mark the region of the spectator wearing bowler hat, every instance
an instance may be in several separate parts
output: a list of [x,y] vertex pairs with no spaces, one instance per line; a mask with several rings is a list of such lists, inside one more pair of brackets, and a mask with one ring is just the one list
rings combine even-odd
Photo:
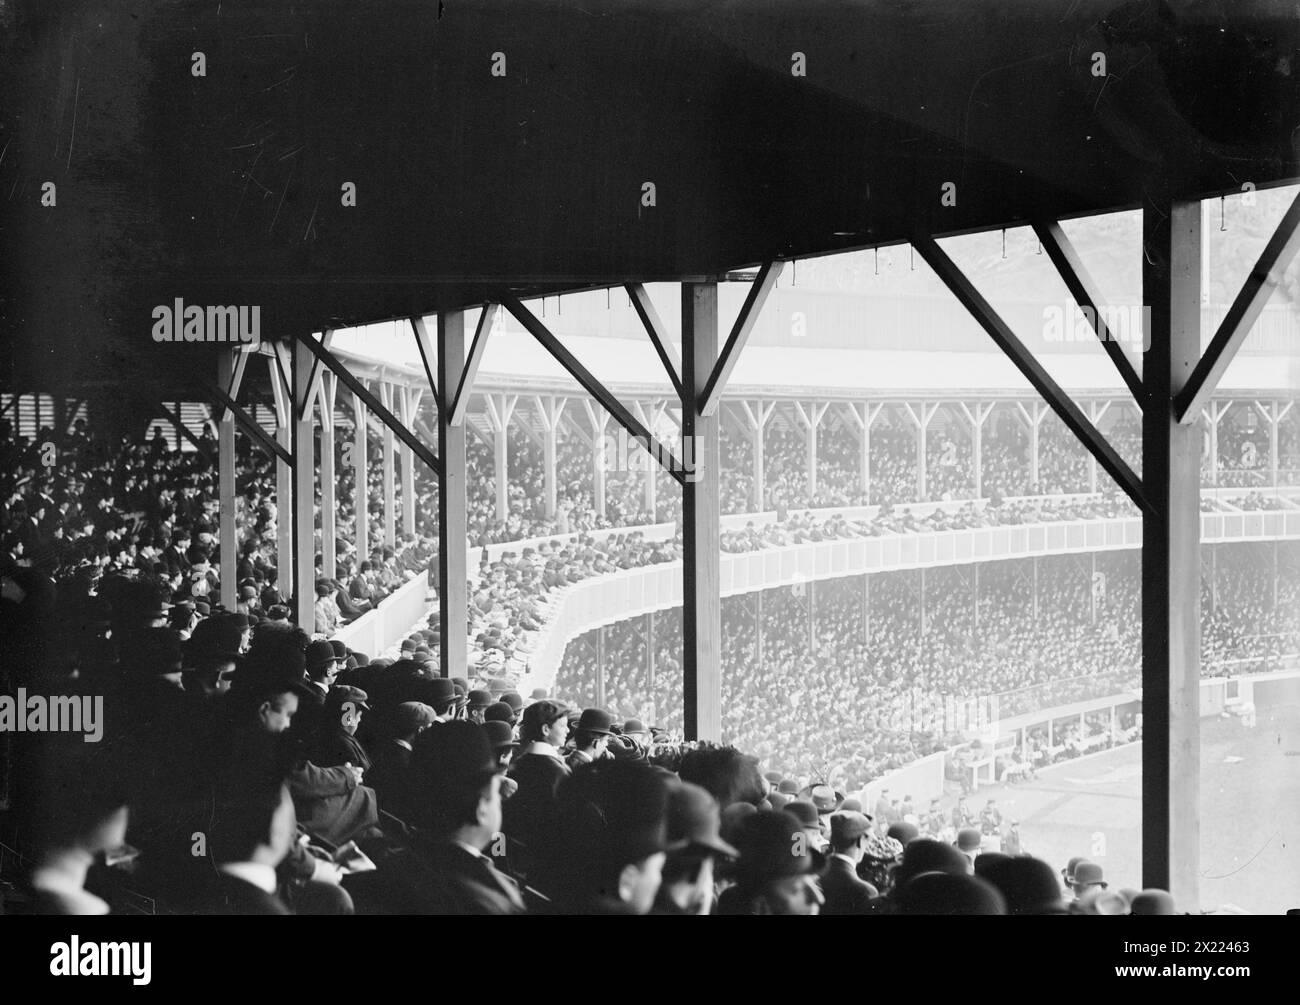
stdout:
[[494,702],[485,708],[483,712],[483,722],[497,721],[505,723],[513,729],[517,721],[517,717],[513,709],[504,702]]
[[418,809],[414,821],[418,835],[411,848],[396,853],[381,865],[377,879],[379,911],[392,914],[476,915],[508,915],[524,913],[524,904],[516,883],[500,872],[486,854],[502,827],[501,776],[488,737],[480,725],[458,720],[433,724],[418,737],[411,761],[411,783]]
[[888,829],[887,836],[896,839],[904,848],[920,836],[919,830],[916,824],[905,821],[901,821],[892,825]]
[[508,768],[518,745],[514,742],[513,731],[509,724],[501,721],[493,720],[482,724],[497,757],[499,764],[503,771]]
[[797,799],[790,801],[783,810],[797,820],[806,833],[809,844],[820,852],[825,853],[828,845],[822,820],[811,800]]
[[651,734],[647,728],[641,720],[634,718],[629,718],[623,724],[621,731],[622,735],[631,740],[640,750],[645,750],[650,746]]
[[309,643],[306,652],[306,676],[308,683],[304,695],[317,705],[323,705],[331,687],[335,682],[339,669],[339,662],[333,647],[329,641],[318,640]]
[[390,735],[378,744],[366,777],[366,783],[376,791],[381,809],[405,821],[410,817],[408,771],[414,743],[420,734],[438,720],[431,706],[416,702],[401,702],[390,713]]
[[1173,915],[1177,913],[1174,900],[1167,891],[1151,888],[1139,892],[1132,898],[1131,907],[1131,915]]
[[1087,860],[1082,856],[1076,856],[1069,859],[1065,868],[1060,871],[1063,879],[1066,890],[1072,894],[1075,871],[1079,863]]
[[420,686],[411,693],[413,698],[418,692],[419,700],[433,708],[440,721],[447,721],[453,719],[459,706],[454,684],[450,679],[439,677],[424,679],[419,682]]
[[715,864],[716,859],[731,860],[740,853],[720,836],[721,814],[716,801],[703,787],[680,781],[670,791],[668,809],[668,840],[672,848],[668,851],[662,871],[662,881],[655,903],[654,914],[707,916],[713,907]]
[[230,632],[219,620],[207,619],[197,624],[185,647],[186,656],[183,683],[186,690],[207,697],[223,694],[229,690],[232,677],[240,658],[238,632]]
[[468,720],[480,724],[485,721],[484,714],[487,708],[493,703],[489,692],[481,689],[477,689],[468,691],[467,703]]
[[604,757],[612,733],[613,718],[606,710],[591,708],[582,711],[574,736],[575,749],[565,761],[571,770]]
[[824,866],[824,859],[806,839],[806,833],[797,819],[785,811],[760,810],[750,815],[739,827],[736,841],[739,857],[735,870],[736,884],[724,891],[719,900],[717,913],[728,915],[817,915],[824,900],[815,878]]
[[293,733],[300,743],[310,745],[318,733],[327,726],[324,713],[328,695],[338,676],[338,665],[333,648],[328,641],[319,640],[308,643],[306,648],[304,677],[297,690],[300,699],[298,712],[293,725]]
[[652,909],[660,886],[666,853],[675,846],[668,841],[667,820],[672,777],[639,761],[604,759],[565,780],[559,795],[559,836],[566,853],[561,874],[564,880],[554,887],[554,906],[562,912],[606,916],[644,915]]
[[957,834],[956,846],[958,850],[968,858],[971,864],[970,872],[974,872],[974,863],[982,848],[982,836],[979,830],[975,828],[964,828]]
[[898,891],[897,902],[900,913],[905,915],[994,916],[1007,914],[1006,901],[993,885],[973,875],[956,875],[934,872],[919,875]]
[[1075,865],[1073,880],[1070,885],[1076,900],[1081,899],[1086,893],[1094,888],[1104,890],[1109,885],[1104,881],[1102,866],[1084,859]]
[[865,854],[866,843],[873,830],[873,821],[863,813],[851,811],[830,814],[831,854],[821,880],[821,887],[825,900],[822,913],[828,915],[855,915],[869,913],[869,903],[879,895],[876,888],[858,877],[857,869]]
[[983,878],[997,887],[1005,899],[1009,915],[1058,915],[1067,913],[1059,882],[1051,866],[1034,857],[1022,856],[1002,856],[983,869]]

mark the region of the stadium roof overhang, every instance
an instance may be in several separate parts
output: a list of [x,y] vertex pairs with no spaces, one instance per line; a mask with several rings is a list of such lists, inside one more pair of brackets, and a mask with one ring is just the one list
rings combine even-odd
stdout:
[[[1153,200],[1268,187],[1300,176],[1300,24],[1287,1],[1109,3],[1098,0],[972,0],[944,5],[893,0],[651,0],[394,2],[381,14],[321,0],[290,4],[38,1],[4,10],[6,101],[0,185],[6,196],[7,293],[3,310],[14,387],[133,378],[176,386],[194,370],[196,346],[155,345],[150,339],[152,306],[175,302],[261,305],[264,337],[480,304],[510,286],[520,297],[623,283],[710,277],[759,262],[1139,206]],[[41,205],[45,182],[56,185],[56,206]],[[342,205],[347,184],[355,186],[355,206]]]

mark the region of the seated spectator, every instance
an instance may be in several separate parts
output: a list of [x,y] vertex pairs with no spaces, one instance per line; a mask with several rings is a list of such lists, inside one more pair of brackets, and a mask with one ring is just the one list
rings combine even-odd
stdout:
[[716,860],[731,861],[740,853],[720,836],[721,816],[716,800],[702,788],[687,782],[678,782],[671,790],[669,797],[667,838],[670,846],[662,870],[662,878],[653,913],[672,915],[708,915],[713,908],[715,865]]
[[667,837],[667,818],[670,784],[664,775],[643,763],[609,759],[585,765],[562,783],[558,803],[558,839],[565,851],[562,882],[553,887],[553,907],[561,912],[602,916],[643,915],[651,910],[660,886],[665,856],[670,847]]
[[825,902],[821,912],[828,915],[869,913],[869,902],[879,896],[876,888],[858,877],[857,869],[865,854],[867,842],[873,831],[873,821],[862,813],[841,811],[830,815],[830,847],[832,853],[820,881]]
[[214,811],[210,850],[217,874],[203,894],[202,913],[232,915],[287,915],[293,913],[277,894],[278,883],[276,869],[288,853],[295,839],[293,804],[284,785],[265,785],[218,804]]
[[461,721],[434,724],[418,738],[410,769],[418,837],[411,849],[397,853],[380,867],[378,909],[393,914],[509,915],[523,913],[524,903],[515,882],[500,872],[484,852],[498,836],[501,828],[500,773],[485,731],[479,725]]
[[375,790],[382,810],[406,822],[414,816],[414,798],[411,792],[408,771],[414,744],[418,737],[438,720],[434,711],[430,706],[417,702],[401,702],[392,712],[391,734],[379,744],[366,777],[367,784]]
[[761,810],[751,815],[741,826],[735,842],[740,854],[735,870],[736,884],[724,891],[718,902],[717,914],[740,915],[817,915],[824,900],[815,878],[824,868],[824,858],[809,845],[799,822],[785,811]]
[[600,709],[589,708],[582,711],[573,738],[573,752],[566,758],[566,764],[570,769],[574,769],[604,757],[610,738],[614,735],[612,730],[613,718],[608,712]]

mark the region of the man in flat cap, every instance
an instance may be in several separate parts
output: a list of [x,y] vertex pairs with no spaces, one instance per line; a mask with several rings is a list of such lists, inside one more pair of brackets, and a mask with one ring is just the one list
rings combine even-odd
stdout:
[[821,913],[828,915],[853,915],[870,913],[869,903],[879,895],[875,887],[859,878],[857,871],[865,852],[867,841],[872,833],[873,825],[872,819],[860,812],[840,811],[830,815],[831,847],[832,853],[821,879],[821,887],[825,900]]
[[406,822],[411,815],[408,771],[414,744],[419,735],[439,720],[430,706],[417,702],[401,702],[390,713],[390,735],[377,745],[370,769],[365,775],[367,784],[376,790],[381,809]]
[[364,713],[370,709],[367,693],[358,688],[346,685],[333,685],[324,706],[320,729],[309,748],[309,760],[321,767],[331,767],[339,765],[350,765],[365,774],[372,764],[369,755],[355,737]]

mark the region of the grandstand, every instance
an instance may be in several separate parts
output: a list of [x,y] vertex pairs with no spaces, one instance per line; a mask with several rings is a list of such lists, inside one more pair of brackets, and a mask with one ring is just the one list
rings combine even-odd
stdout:
[[[494,221],[476,235],[425,181],[411,182],[421,208],[384,205],[358,231],[355,262],[323,250],[309,268],[260,231],[233,257],[215,228],[189,249],[175,232],[134,237],[111,272],[112,300],[171,303],[186,277],[213,303],[263,302],[263,332],[250,345],[163,346],[132,336],[91,286],[76,317],[103,324],[107,344],[80,360],[28,264],[15,301],[30,308],[0,396],[0,551],[5,591],[3,692],[103,702],[106,743],[86,752],[66,737],[19,737],[0,713],[0,888],[8,911],[67,913],[685,913],[686,886],[708,914],[776,911],[776,877],[755,874],[763,830],[809,833],[819,851],[848,850],[854,875],[874,893],[851,913],[937,913],[909,902],[909,846],[941,845],[956,885],[1015,914],[991,853],[1089,861],[1111,886],[1067,888],[1019,913],[1130,913],[1141,889],[1170,891],[1180,910],[1278,913],[1300,902],[1280,851],[1300,823],[1285,807],[1267,814],[1272,839],[1255,842],[1250,806],[1284,804],[1300,779],[1278,752],[1300,688],[1300,164],[1270,116],[1213,151],[1200,144],[1153,176],[1132,166],[1097,177],[1034,154],[1035,175],[974,150],[1016,148],[1017,134],[983,120],[918,157],[901,138],[871,172],[836,182],[871,199],[787,201],[771,216],[744,202],[704,214],[719,165],[707,156],[689,197],[637,235],[601,221],[602,181],[571,220],[516,194],[523,167],[484,149],[482,178],[436,154],[448,190]],[[246,890],[251,849],[231,847],[288,806],[303,842],[275,851],[273,889]],[[102,868],[67,889],[56,874],[80,841],[141,849],[131,877]],[[666,837],[697,783],[719,823],[710,846]],[[888,205],[928,207],[931,156],[964,173],[955,207],[882,209],[881,178],[897,178]],[[447,857],[455,844],[490,850],[493,889],[468,892]],[[190,161],[166,207],[205,206],[218,172]],[[540,161],[525,158],[565,200],[581,151]],[[327,53],[352,52],[342,21],[306,4]],[[792,893],[804,908],[837,910],[826,872]],[[919,77],[946,94],[951,73],[974,86],[986,69],[964,61]],[[754,53],[741,59],[755,95],[787,93]],[[343,69],[365,100],[416,108],[404,82],[392,95]],[[249,37],[272,39],[292,14],[236,15]],[[216,823],[201,882],[182,838]],[[43,323],[68,365],[52,374],[31,347]],[[366,193],[396,183],[388,165],[349,165]],[[651,887],[645,902],[611,903],[629,867]],[[1089,11],[1062,4],[1061,40],[1090,32]],[[1110,124],[1108,164],[1128,163],[1131,126]],[[811,126],[797,129],[832,163],[854,159]],[[225,111],[274,98],[223,82]],[[764,155],[757,175],[785,187],[798,173]],[[455,13],[461,44],[499,23]],[[865,99],[825,94],[829,127]],[[310,115],[320,129],[351,111],[331,99]],[[54,249],[26,223],[34,263],[50,264]],[[732,66],[732,46],[708,43],[705,67]],[[594,151],[626,150],[627,140],[601,126]],[[63,289],[87,248],[79,219]],[[381,36],[409,61],[412,42],[387,25]],[[624,839],[662,858],[617,860]],[[939,35],[954,59],[969,26]],[[599,95],[569,95],[598,123]],[[692,123],[682,149],[714,149]],[[810,16],[857,18],[833,0]],[[236,218],[276,228],[240,200]],[[339,865],[350,846],[375,869]],[[1173,142],[1151,119],[1144,144]],[[171,251],[183,265],[141,271]],[[319,225],[342,241],[333,209]]]

